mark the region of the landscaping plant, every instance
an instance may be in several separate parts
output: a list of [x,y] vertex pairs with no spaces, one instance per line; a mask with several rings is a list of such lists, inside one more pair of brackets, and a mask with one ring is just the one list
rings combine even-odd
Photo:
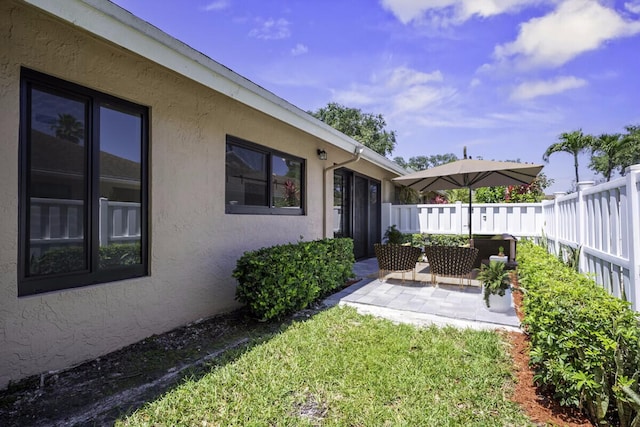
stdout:
[[483,295],[486,306],[490,308],[489,296],[494,295],[505,296],[506,290],[511,288],[510,272],[505,270],[505,262],[490,261],[489,265],[483,264],[480,271],[477,276],[477,280],[481,282],[483,286]]
[[632,310],[629,303],[610,295],[593,281],[560,262],[557,258],[530,242],[519,242],[518,254],[520,282],[526,287],[527,293],[524,299],[525,316],[523,324],[531,342],[530,360],[536,371],[535,381],[553,391],[560,404],[582,408],[596,425],[602,426],[617,425],[624,427],[640,427],[640,400],[638,382],[640,378],[640,327],[638,313]]
[[262,320],[278,318],[306,307],[312,302],[345,284],[347,280],[353,276],[352,270],[354,262],[353,241],[348,238],[338,238],[274,246],[244,253],[237,263],[233,273],[239,284],[236,291],[236,299],[247,306],[254,316]]

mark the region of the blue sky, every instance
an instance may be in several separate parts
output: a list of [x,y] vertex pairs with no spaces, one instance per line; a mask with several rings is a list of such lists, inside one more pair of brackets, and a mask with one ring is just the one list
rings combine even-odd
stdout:
[[[397,131],[397,146],[391,157],[454,153],[460,158],[465,145],[470,155],[491,159],[541,163],[544,149],[558,140],[558,134],[580,129],[589,134],[624,132],[624,125],[640,123],[640,0],[320,0],[192,0],[184,1],[154,0],[115,0],[117,4],[303,110],[315,110],[332,101],[385,116],[388,129]],[[572,156],[564,153],[553,154],[543,171],[556,182],[547,192],[568,190],[574,177]],[[588,156],[581,157],[580,180],[599,179],[587,168]]]

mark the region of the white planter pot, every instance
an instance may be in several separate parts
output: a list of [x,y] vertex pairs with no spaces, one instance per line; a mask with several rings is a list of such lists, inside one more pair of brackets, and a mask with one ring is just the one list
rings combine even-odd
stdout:
[[510,310],[512,305],[512,298],[511,289],[506,289],[504,296],[502,296],[495,294],[489,294],[489,304],[490,306],[486,308],[492,312],[498,312],[502,313]]

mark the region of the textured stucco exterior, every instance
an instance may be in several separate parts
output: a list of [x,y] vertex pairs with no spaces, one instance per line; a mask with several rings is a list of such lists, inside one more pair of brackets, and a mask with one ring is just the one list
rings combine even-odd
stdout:
[[[323,179],[331,189],[332,175],[323,173],[322,168],[351,159],[350,153],[180,75],[21,2],[8,0],[0,2],[0,176],[0,378],[0,389],[10,381],[46,371],[59,369],[96,357],[147,337],[199,319],[235,309],[235,280],[230,276],[237,259],[244,251],[299,239],[313,239],[331,235],[331,221],[323,222],[323,215],[332,216],[332,191],[323,191]],[[150,107],[150,275],[146,277],[21,298],[17,296],[20,67],[23,66]],[[229,215],[224,213],[225,169],[225,136],[232,135],[306,159],[306,216]],[[393,173],[363,159],[348,167],[383,182],[383,201],[391,198]],[[318,161],[316,151],[319,147],[328,151],[329,161]]]

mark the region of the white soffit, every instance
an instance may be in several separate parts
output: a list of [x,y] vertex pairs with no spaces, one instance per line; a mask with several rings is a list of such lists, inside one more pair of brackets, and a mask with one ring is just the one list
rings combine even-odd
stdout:
[[[62,1],[40,0],[23,0],[23,1],[63,20],[107,40],[251,107],[325,141],[348,152],[352,152],[361,144],[308,114],[302,110],[238,74],[109,1],[101,0],[66,0]],[[387,170],[399,175],[406,175],[406,171],[394,162],[364,146],[363,158]]]

